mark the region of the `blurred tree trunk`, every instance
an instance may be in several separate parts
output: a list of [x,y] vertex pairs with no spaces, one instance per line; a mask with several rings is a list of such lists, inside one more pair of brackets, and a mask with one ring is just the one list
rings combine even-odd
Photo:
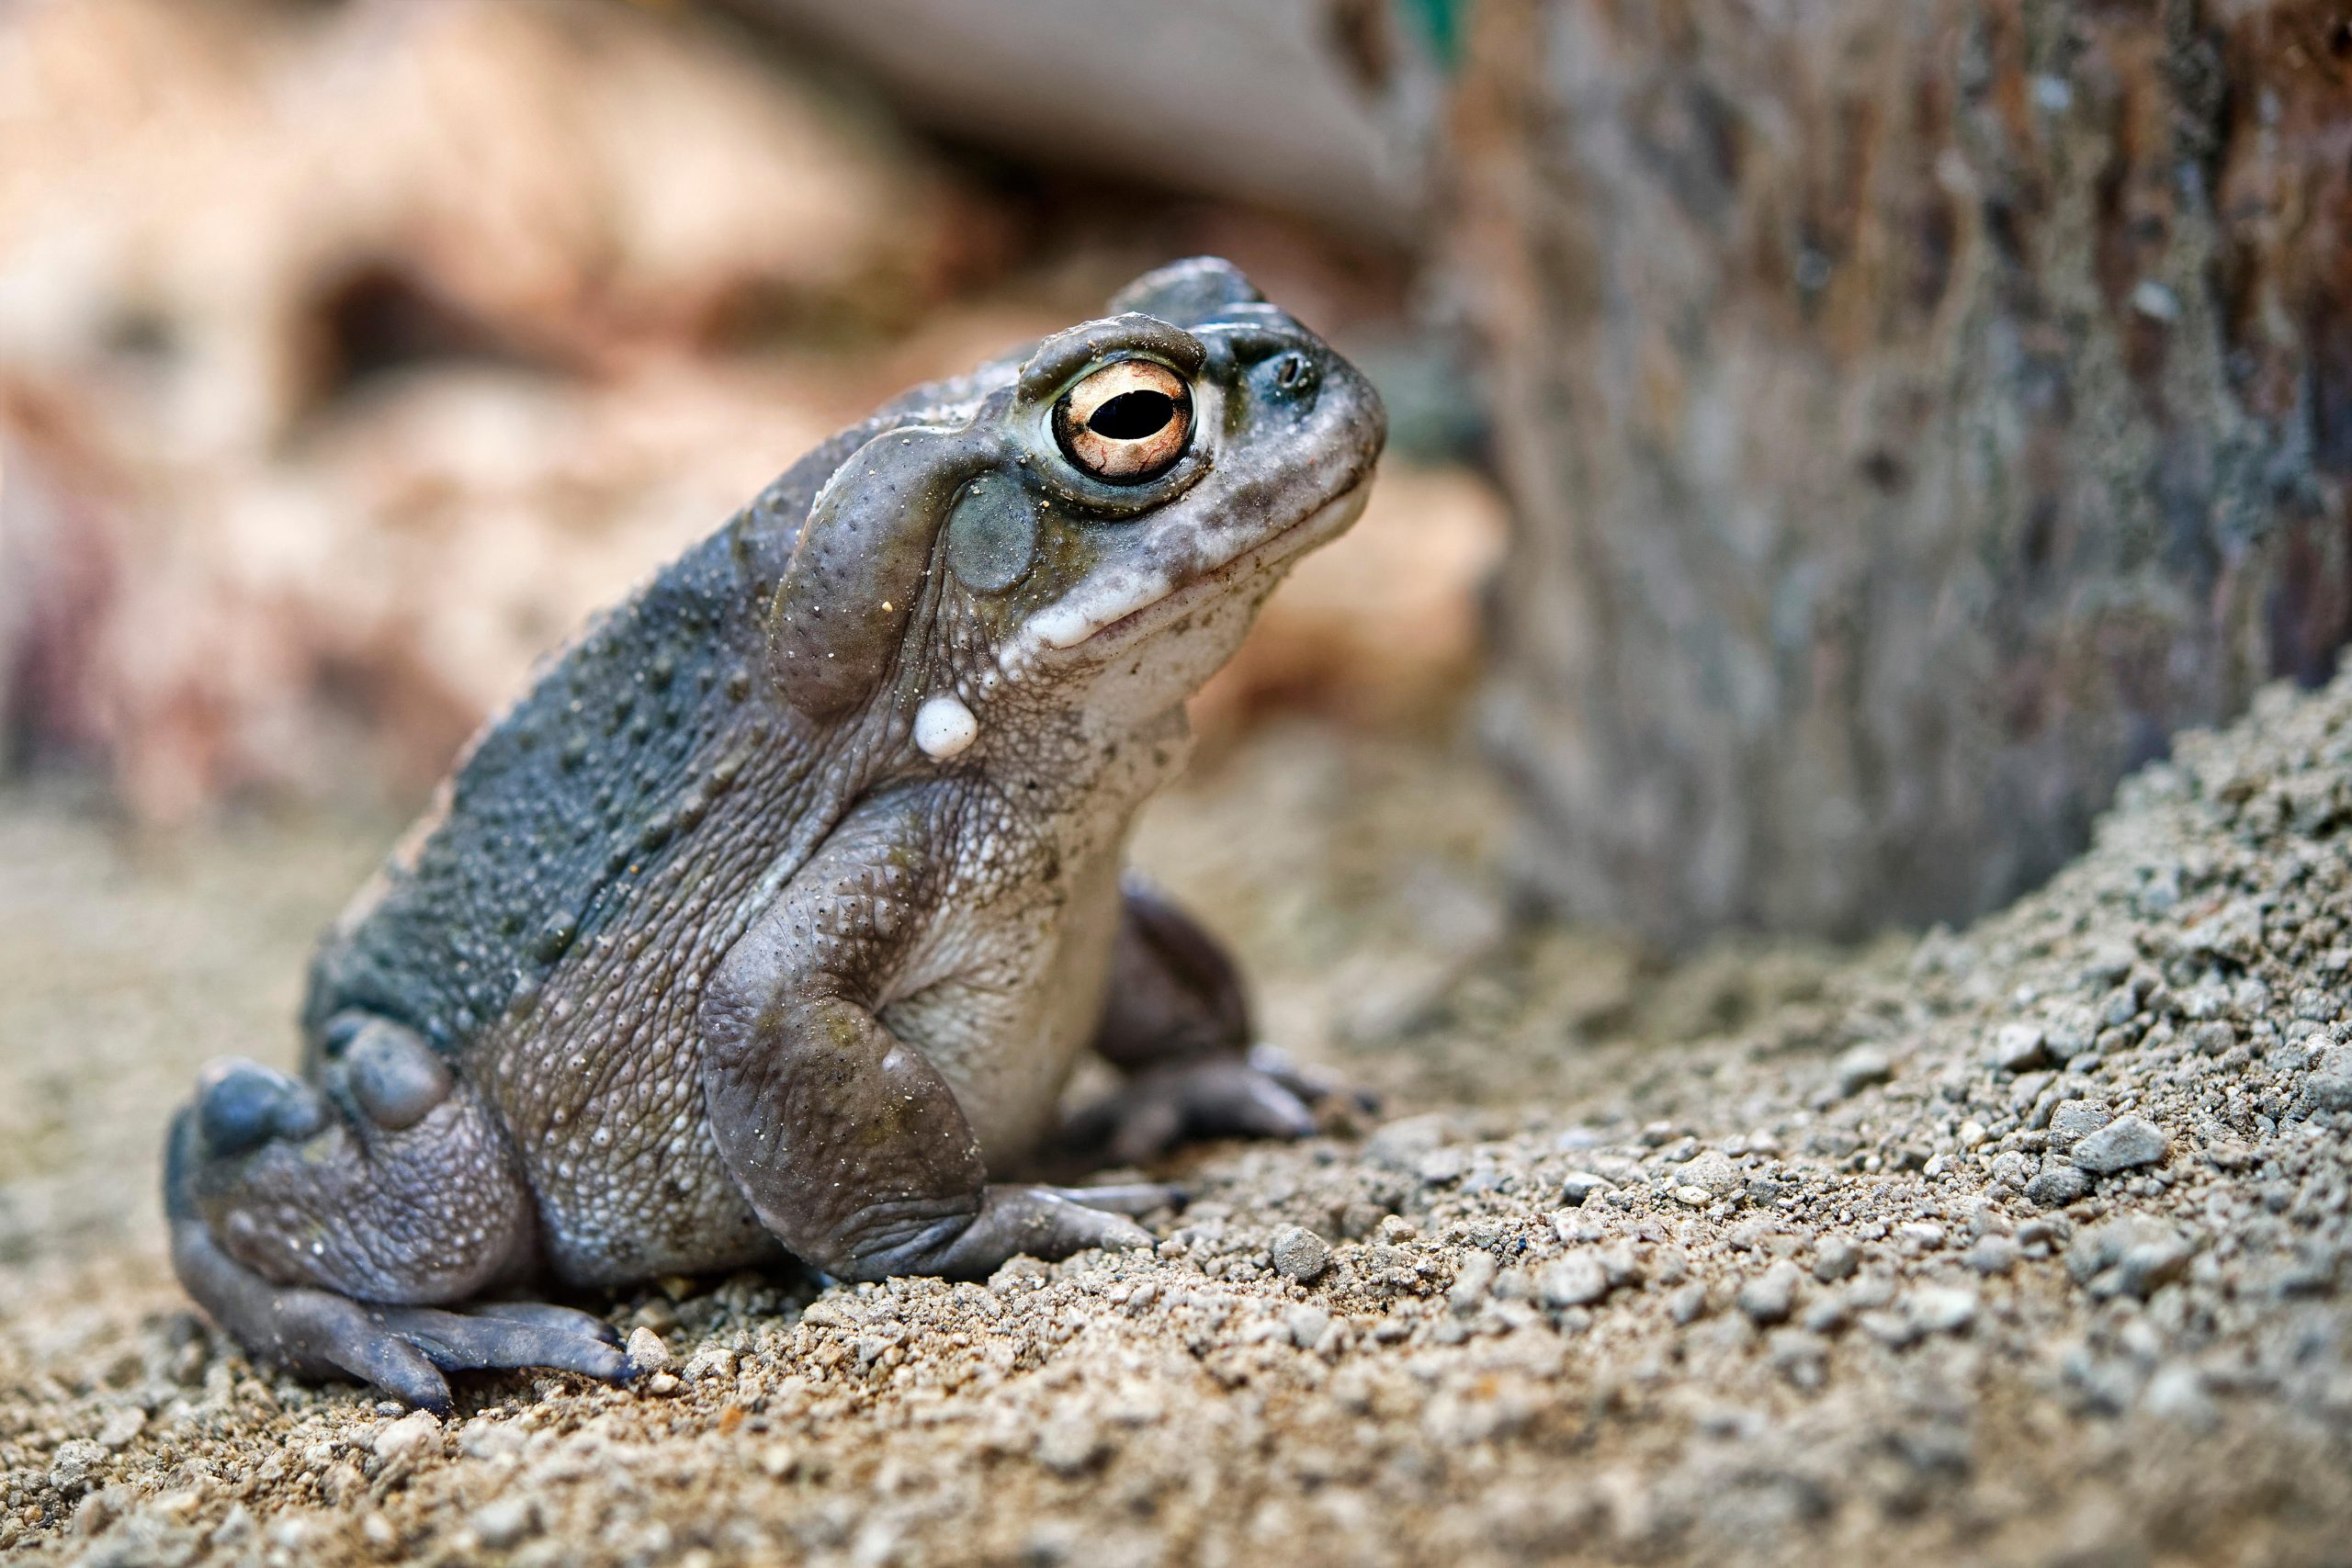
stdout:
[[2324,677],[2352,611],[2352,3],[1793,0],[1487,0],[1478,6],[1454,122],[1454,248],[1490,357],[1499,461],[1519,520],[1498,600],[1493,735],[1527,802],[1530,876],[1557,904],[1677,942],[1730,925],[1849,935],[1882,922],[1961,919],[2007,899],[2070,856],[2123,773],[2164,752],[2175,728],[2225,717],[2272,676]]

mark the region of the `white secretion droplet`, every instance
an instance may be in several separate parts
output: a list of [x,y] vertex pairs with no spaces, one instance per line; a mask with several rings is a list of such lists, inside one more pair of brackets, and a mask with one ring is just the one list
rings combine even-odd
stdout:
[[914,720],[913,734],[917,745],[929,758],[944,761],[958,756],[971,745],[978,731],[978,720],[967,705],[954,695],[943,694],[929,698],[919,710]]

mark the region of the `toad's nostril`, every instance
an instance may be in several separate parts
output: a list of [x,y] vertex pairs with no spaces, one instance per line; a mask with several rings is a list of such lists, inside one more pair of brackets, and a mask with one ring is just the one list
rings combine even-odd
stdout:
[[1304,355],[1295,352],[1283,354],[1275,366],[1275,384],[1283,391],[1296,394],[1311,389],[1317,380],[1314,364]]

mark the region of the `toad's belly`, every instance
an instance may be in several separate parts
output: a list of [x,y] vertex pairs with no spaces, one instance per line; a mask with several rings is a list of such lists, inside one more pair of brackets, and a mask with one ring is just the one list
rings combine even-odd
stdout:
[[1078,1056],[1090,1044],[1101,1016],[1120,913],[1116,855],[1104,855],[1078,867],[1058,887],[1008,907],[1001,903],[958,911],[942,921],[906,994],[886,1004],[880,1019],[896,1037],[916,1047],[949,1084],[979,1145],[992,1180],[1035,1150],[1055,1126],[1060,1098]]
[[[556,1276],[579,1285],[611,1286],[663,1275],[719,1271],[781,1256],[729,1171],[707,1119],[695,1022],[696,993],[668,974],[625,964],[596,971],[535,1012],[529,1024],[479,1051],[471,1064],[502,1111],[539,1210],[543,1260]],[[1071,869],[1052,883],[950,904],[908,966],[900,995],[887,1000],[879,1017],[896,1037],[922,1052],[947,1081],[975,1134],[993,1179],[1035,1149],[1054,1126],[1060,1095],[1077,1056],[1090,1042],[1101,1011],[1119,914],[1116,852],[1065,862]]]

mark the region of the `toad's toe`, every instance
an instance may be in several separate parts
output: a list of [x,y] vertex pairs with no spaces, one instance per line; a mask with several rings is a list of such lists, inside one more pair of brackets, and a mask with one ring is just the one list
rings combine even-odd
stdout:
[[197,1101],[198,1120],[205,1151],[215,1157],[231,1157],[250,1152],[277,1138],[299,1142],[319,1133],[326,1124],[325,1107],[315,1089],[286,1075],[245,1059],[221,1059],[207,1066],[199,1080]]

